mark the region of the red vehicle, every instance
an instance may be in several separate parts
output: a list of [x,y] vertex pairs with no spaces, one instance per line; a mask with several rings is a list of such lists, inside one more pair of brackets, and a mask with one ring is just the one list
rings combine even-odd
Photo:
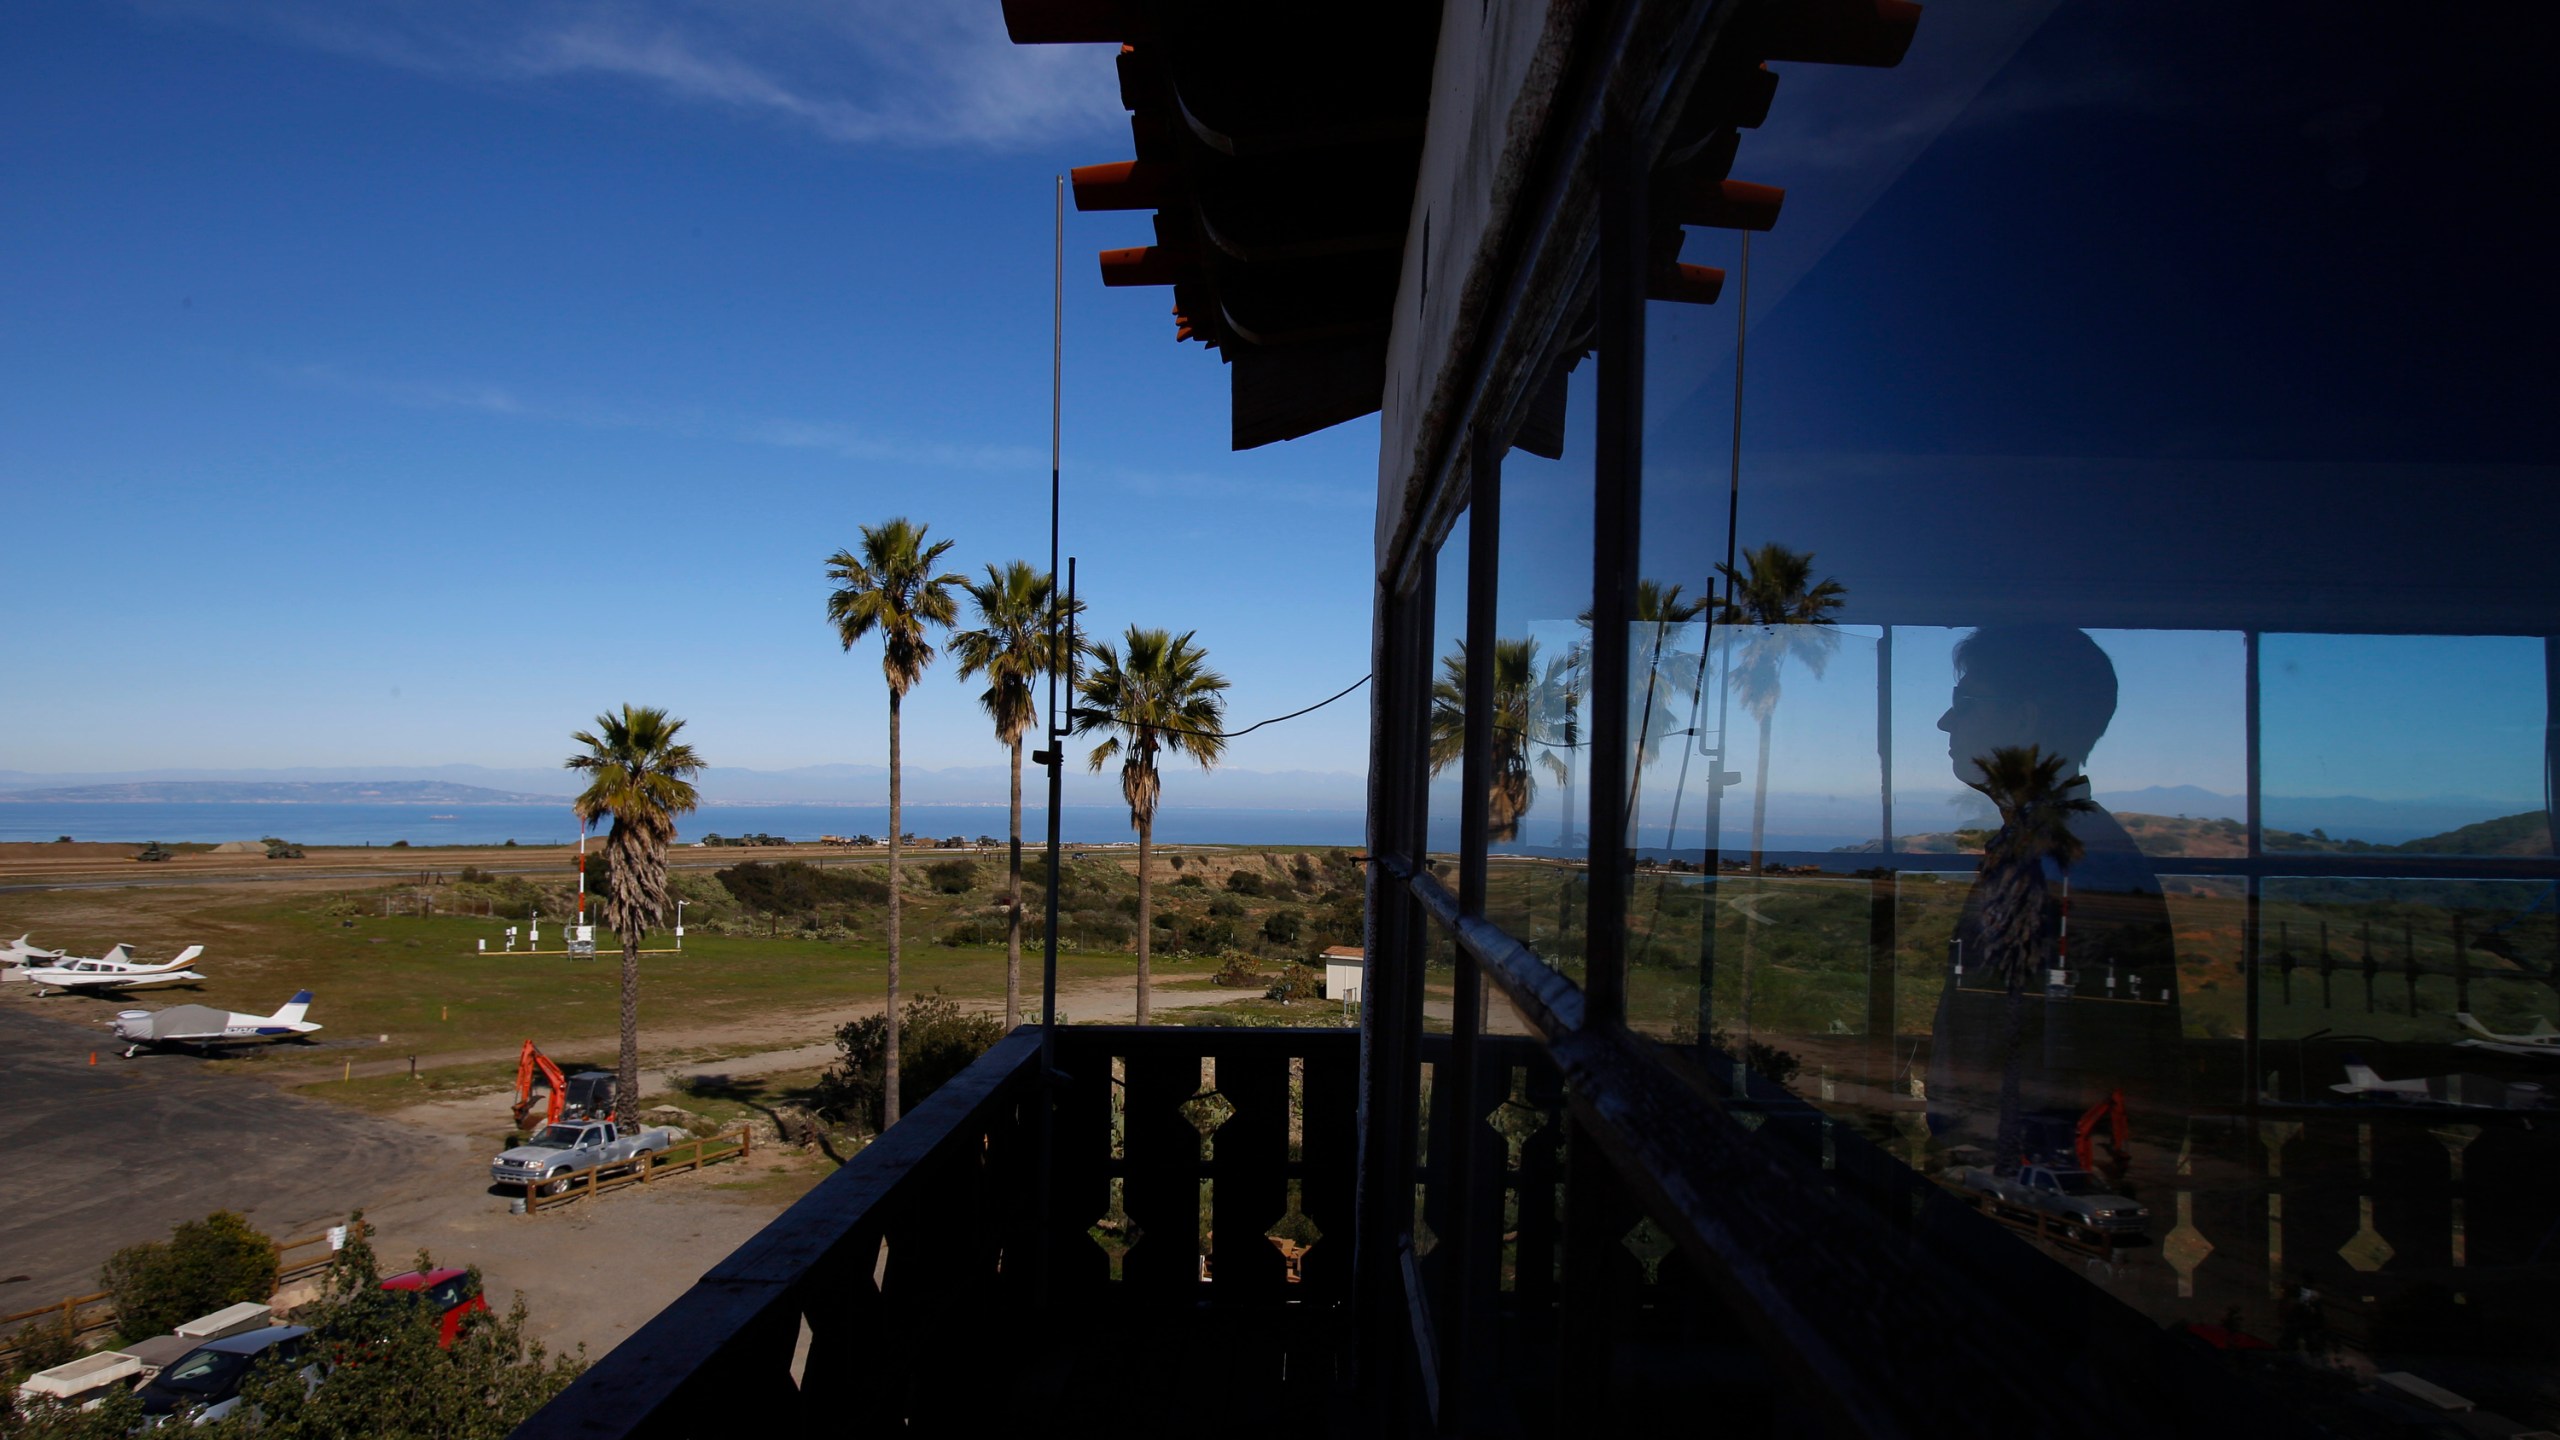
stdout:
[[417,1292],[440,1314],[439,1346],[451,1349],[465,1317],[473,1313],[487,1313],[488,1305],[467,1269],[447,1267],[426,1271],[411,1271],[386,1277],[379,1282],[382,1290]]

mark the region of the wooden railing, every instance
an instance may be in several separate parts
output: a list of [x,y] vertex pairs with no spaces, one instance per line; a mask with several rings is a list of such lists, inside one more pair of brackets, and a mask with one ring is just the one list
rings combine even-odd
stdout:
[[646,1183],[660,1173],[686,1173],[723,1160],[744,1158],[751,1153],[752,1141],[750,1128],[742,1126],[735,1130],[672,1144],[663,1152],[643,1152],[633,1160],[584,1168],[526,1186],[525,1209],[528,1215],[581,1198],[590,1198],[630,1184]]
[[[1216,1315],[1240,1316],[1282,1344],[1319,1347],[1350,1291],[1360,1038],[1353,1031],[1073,1027],[1059,1031],[1050,1086],[1056,1124],[1042,1186],[1037,1030],[1019,1029],[903,1119],[591,1369],[517,1433],[526,1437],[702,1435],[733,1427],[745,1414],[776,1431],[822,1424],[836,1430],[956,1429],[1033,1404],[1043,1414],[1076,1389],[1072,1356],[1100,1337],[1114,1347],[1087,1377],[1112,1397],[1145,1383],[1151,1405],[1175,1404],[1165,1375],[1137,1381],[1124,1351],[1148,1322],[1191,1336],[1216,1331]],[[1220,1367],[1197,1366],[1199,1378],[1224,1386],[1240,1352],[1304,1385],[1315,1361],[1288,1371],[1268,1349],[1239,1342]],[[1525,1267],[1553,1269],[1551,1251]]]

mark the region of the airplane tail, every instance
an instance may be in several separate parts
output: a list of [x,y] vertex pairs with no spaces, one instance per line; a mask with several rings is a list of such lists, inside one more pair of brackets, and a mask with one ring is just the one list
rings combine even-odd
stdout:
[[204,953],[204,945],[190,945],[183,950],[170,964],[175,967],[184,967]]
[[299,990],[269,1019],[273,1024],[289,1026],[301,1023],[313,999],[312,993],[307,990]]
[[2485,1038],[2499,1038],[2473,1015],[2467,1012],[2456,1012],[2454,1019],[2465,1028]]
[[2357,1088],[2379,1090],[2387,1084],[2378,1074],[2360,1059],[2349,1059],[2345,1064],[2345,1071],[2351,1085]]

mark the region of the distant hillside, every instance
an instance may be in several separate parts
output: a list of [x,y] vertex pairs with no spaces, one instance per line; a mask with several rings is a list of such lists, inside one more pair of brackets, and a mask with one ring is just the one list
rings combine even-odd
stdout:
[[152,781],[36,790],[0,791],[0,803],[184,803],[472,805],[562,805],[563,798],[436,781],[316,782]]
[[[2455,856],[2550,855],[2553,849],[2546,813],[2536,810],[2469,825],[2441,834],[2388,845],[2355,840],[2333,840],[2317,829],[2305,834],[2270,828],[2263,833],[2266,850],[2283,853],[2393,854]],[[2202,858],[2232,858],[2247,854],[2245,827],[2238,820],[2188,818],[2126,811],[2115,816],[2145,854]],[[1980,854],[1990,831],[1972,828],[1899,837],[1904,853]],[[1841,853],[1876,853],[1877,842],[1868,842]]]

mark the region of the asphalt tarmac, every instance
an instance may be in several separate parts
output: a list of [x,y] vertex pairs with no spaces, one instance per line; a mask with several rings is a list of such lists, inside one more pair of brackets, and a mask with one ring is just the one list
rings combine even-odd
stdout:
[[256,1079],[212,1074],[193,1055],[148,1053],[127,1061],[99,1027],[78,1025],[13,1004],[0,1006],[0,1315],[29,1309],[95,1290],[98,1267],[116,1250],[142,1241],[167,1239],[174,1225],[222,1208],[237,1211],[273,1238],[309,1235],[414,1183],[407,1179],[440,1149],[434,1140],[377,1118],[291,1095]]

